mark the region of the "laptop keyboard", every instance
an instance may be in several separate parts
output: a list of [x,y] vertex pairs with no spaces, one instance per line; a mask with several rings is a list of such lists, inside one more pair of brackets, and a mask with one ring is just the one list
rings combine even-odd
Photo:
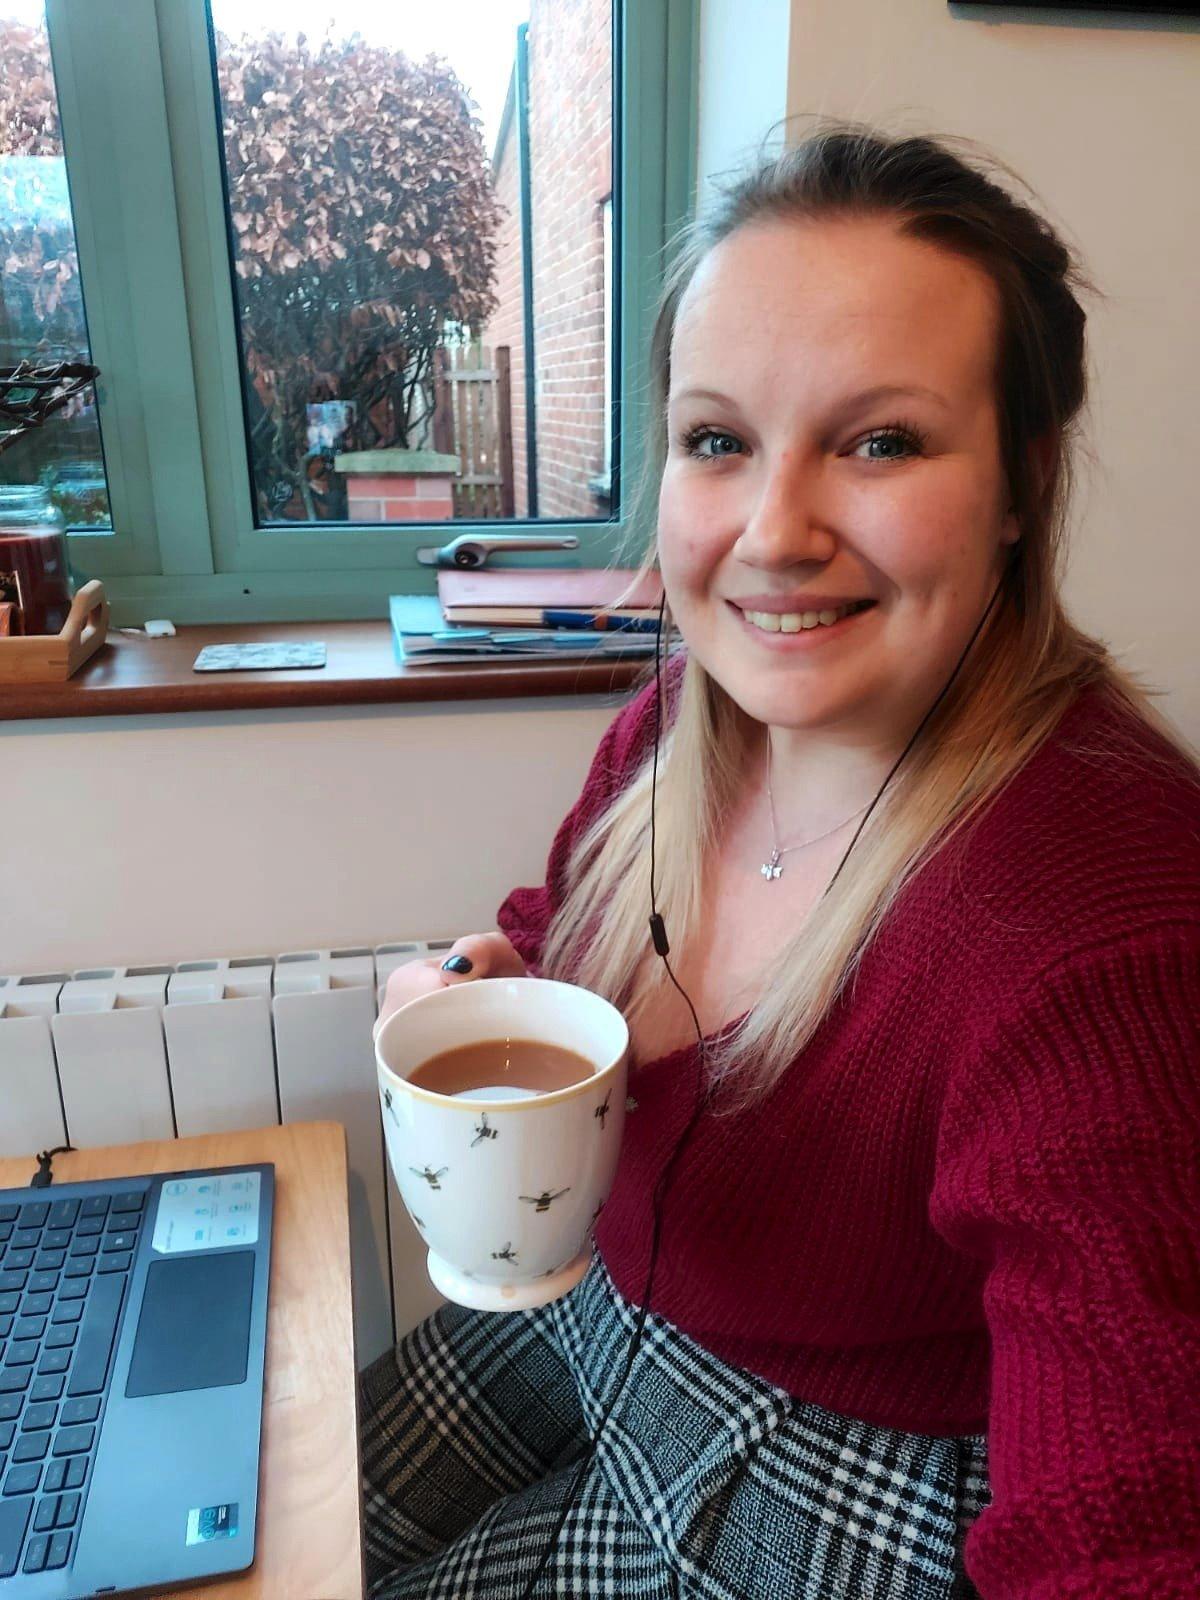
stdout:
[[143,1214],[144,1194],[132,1192],[73,1199],[44,1199],[0,1204],[0,1578],[66,1567],[71,1560],[99,1432],[115,1336]]

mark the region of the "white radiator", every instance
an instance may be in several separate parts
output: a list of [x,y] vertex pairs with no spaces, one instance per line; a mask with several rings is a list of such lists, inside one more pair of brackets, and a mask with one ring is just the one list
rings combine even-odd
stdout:
[[69,1143],[77,1147],[131,1143],[298,1121],[335,1120],[346,1126],[349,1160],[352,1273],[358,1360],[364,1366],[440,1302],[424,1270],[424,1245],[410,1223],[387,1166],[379,1115],[371,1031],[387,979],[396,966],[443,951],[451,940],[413,940],[359,948],[294,952],[268,957],[187,961],[175,966],[116,967],[0,978],[0,1156],[19,1156]]

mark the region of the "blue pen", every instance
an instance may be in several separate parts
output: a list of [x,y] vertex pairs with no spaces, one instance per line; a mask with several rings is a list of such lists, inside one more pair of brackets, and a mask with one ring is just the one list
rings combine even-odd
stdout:
[[525,633],[493,634],[493,641],[499,646],[540,650],[562,646],[596,648],[601,647],[605,641],[601,636],[581,637],[581,631],[562,633]]
[[604,614],[599,616],[586,612],[561,611],[547,610],[542,614],[542,621],[548,627],[602,631],[622,631],[642,633],[652,633],[658,631],[657,619],[633,617],[616,614]]

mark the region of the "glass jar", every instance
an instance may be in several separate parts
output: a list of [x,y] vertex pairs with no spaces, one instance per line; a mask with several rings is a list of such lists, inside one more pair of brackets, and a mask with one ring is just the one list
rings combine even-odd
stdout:
[[64,519],[44,486],[0,484],[0,606],[9,605],[7,632],[26,635],[59,634],[65,622],[72,598]]

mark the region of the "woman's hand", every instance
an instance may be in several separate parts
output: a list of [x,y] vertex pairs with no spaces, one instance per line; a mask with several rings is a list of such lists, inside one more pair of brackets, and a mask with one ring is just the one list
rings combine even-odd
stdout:
[[372,1032],[375,1037],[387,1017],[404,1005],[422,995],[457,984],[485,977],[522,977],[527,975],[526,964],[506,936],[497,931],[464,936],[456,941],[450,950],[435,958],[413,961],[395,969],[388,979],[378,1019]]

